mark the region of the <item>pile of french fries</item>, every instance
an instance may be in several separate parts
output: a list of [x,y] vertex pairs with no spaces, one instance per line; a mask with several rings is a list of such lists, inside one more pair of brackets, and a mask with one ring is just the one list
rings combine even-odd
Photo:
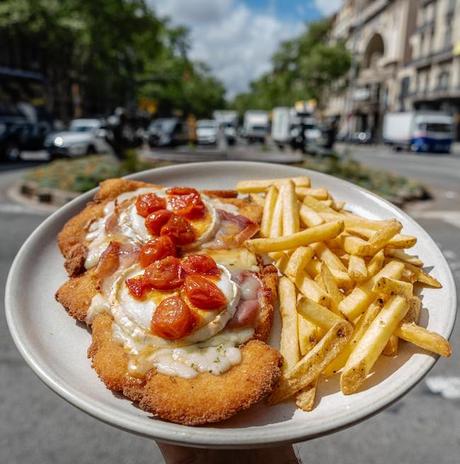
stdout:
[[315,403],[318,379],[340,373],[340,389],[345,394],[352,394],[360,389],[380,356],[397,356],[400,341],[409,342],[423,349],[442,356],[451,356],[451,346],[445,338],[418,325],[421,301],[417,293],[420,286],[440,288],[441,284],[423,270],[423,263],[418,257],[407,254],[405,250],[415,245],[417,237],[401,234],[402,224],[396,220],[369,220],[347,211],[343,202],[337,201],[325,188],[312,188],[309,177],[303,176],[294,178],[241,181],[236,186],[239,193],[248,195],[263,208],[260,237],[247,241],[247,249],[261,255],[268,255],[274,262],[282,275],[279,281],[280,312],[282,324],[280,350],[284,360],[281,382],[268,400],[272,405],[294,396],[297,406],[306,411],[312,410]]

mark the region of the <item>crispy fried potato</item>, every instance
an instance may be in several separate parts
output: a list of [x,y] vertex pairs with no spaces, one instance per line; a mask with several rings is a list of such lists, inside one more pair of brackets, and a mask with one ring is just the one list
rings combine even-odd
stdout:
[[299,392],[296,396],[296,406],[306,412],[309,412],[313,410],[315,402],[317,389],[318,379],[316,380]]
[[285,178],[273,179],[255,180],[241,181],[237,183],[236,190],[240,193],[258,193],[266,191],[270,186],[274,185],[278,187],[284,182],[288,181],[292,181],[296,187],[310,187],[310,181],[309,177],[305,176],[297,176],[299,177]]
[[358,390],[364,381],[383,350],[388,341],[397,327],[404,317],[408,310],[409,306],[407,300],[399,295],[391,297],[371,324],[352,352],[345,365],[342,372],[340,381],[341,385],[341,389],[344,394],[351,394]]
[[260,232],[263,237],[269,237],[270,235],[272,220],[278,195],[277,187],[271,186],[268,190],[264,203],[263,210]]
[[306,205],[302,204],[299,211],[300,215],[300,219],[305,227],[312,227],[323,224],[325,222],[318,213]]
[[318,378],[322,371],[337,355],[346,344],[352,332],[352,325],[344,321],[340,321],[335,324],[324,336],[318,344],[300,360],[292,370],[287,373],[287,378],[282,378],[274,392],[269,396],[268,400],[270,404],[276,404],[290,397],[313,382]]
[[368,272],[365,261],[362,257],[354,255],[350,255],[348,266],[348,273],[351,278],[356,282],[360,282],[365,281],[368,277]]
[[339,309],[351,322],[364,312],[366,308],[378,295],[372,290],[376,281],[383,277],[399,278],[401,276],[404,266],[403,264],[397,261],[391,261],[378,273],[370,279],[354,288],[351,293],[344,298],[339,305]]
[[408,299],[413,295],[413,285],[410,283],[386,277],[380,277],[375,283],[372,289],[373,292],[392,296],[393,295],[400,295]]
[[445,338],[438,334],[430,331],[413,323],[403,322],[400,327],[396,329],[395,333],[398,337],[426,350],[445,357],[449,357],[451,355],[452,351],[450,344]]
[[252,239],[247,241],[246,245],[249,250],[258,253],[266,253],[276,251],[282,251],[287,250],[301,246],[305,246],[315,242],[335,237],[343,231],[343,222],[337,221],[313,227],[291,235],[274,238],[268,238]]
[[327,308],[306,297],[304,297],[299,300],[297,307],[299,314],[312,323],[317,326],[325,330],[328,330],[338,322],[345,320]]
[[283,235],[291,235],[295,233],[299,232],[300,228],[299,219],[299,214],[297,201],[294,184],[292,181],[288,181],[280,187],[280,195],[283,200]]
[[300,274],[305,268],[305,267],[312,258],[314,254],[314,250],[310,247],[303,247],[303,246],[296,249],[292,254],[287,262],[286,268],[283,272],[295,282],[297,278]]

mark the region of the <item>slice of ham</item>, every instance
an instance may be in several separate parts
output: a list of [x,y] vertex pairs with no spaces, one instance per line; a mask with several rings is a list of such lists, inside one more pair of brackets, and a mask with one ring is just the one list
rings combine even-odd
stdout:
[[259,303],[257,299],[253,299],[251,300],[242,300],[239,304],[233,317],[227,325],[227,328],[233,329],[234,328],[250,327],[254,325],[258,315]]
[[259,294],[263,285],[255,273],[248,271],[244,271],[235,276],[235,280],[240,284],[241,298],[234,315],[226,327],[231,328],[237,328],[254,326],[259,313],[260,303]]
[[221,209],[217,209],[220,221],[220,227],[216,234],[214,240],[206,245],[207,248],[223,248],[227,249],[241,246],[247,240],[257,233],[259,229],[259,225],[244,216],[231,213]]
[[132,265],[137,259],[139,252],[139,247],[129,243],[121,243],[116,241],[112,241],[101,255],[96,270],[97,275],[102,279],[112,276],[120,267],[126,268]]

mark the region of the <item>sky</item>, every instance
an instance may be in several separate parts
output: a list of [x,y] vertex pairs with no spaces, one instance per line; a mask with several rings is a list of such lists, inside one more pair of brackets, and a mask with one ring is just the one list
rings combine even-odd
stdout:
[[248,83],[270,69],[270,58],[281,42],[300,34],[304,27],[304,23],[332,14],[340,7],[341,0],[147,0],[159,16],[170,18],[173,24],[186,26],[190,29],[192,48],[190,54],[192,58],[207,63],[215,76],[223,82],[227,90],[227,97],[231,98],[235,95],[248,89]]

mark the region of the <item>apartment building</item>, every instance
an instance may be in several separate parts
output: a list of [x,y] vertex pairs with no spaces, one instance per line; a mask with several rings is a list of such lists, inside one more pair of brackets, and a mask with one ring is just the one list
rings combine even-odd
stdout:
[[384,112],[417,109],[443,110],[455,114],[460,127],[460,0],[345,0],[340,10],[334,18],[331,40],[344,40],[353,56],[353,64],[344,84],[336,91],[331,93],[325,115],[338,117],[341,134],[351,134],[357,132],[369,132],[377,142],[381,139]]

